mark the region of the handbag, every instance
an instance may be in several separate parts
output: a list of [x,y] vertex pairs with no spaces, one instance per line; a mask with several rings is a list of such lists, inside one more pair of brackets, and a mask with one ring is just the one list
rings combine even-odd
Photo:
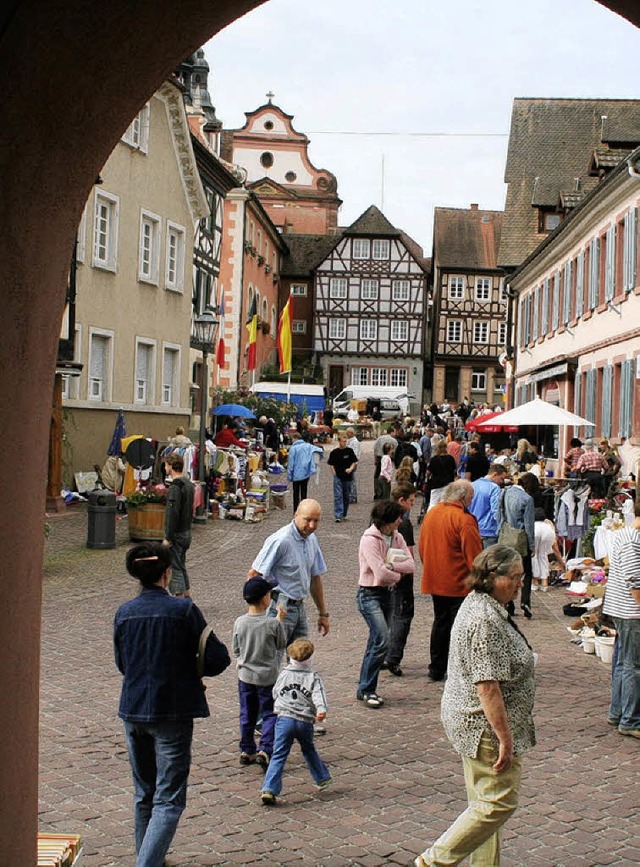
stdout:
[[198,677],[213,676],[220,674],[229,666],[231,661],[226,646],[218,639],[213,630],[212,626],[206,625],[203,629],[200,635],[196,660],[196,668]]
[[517,529],[513,527],[506,522],[506,517],[504,503],[506,491],[503,491],[500,501],[500,516],[502,523],[498,536],[498,544],[504,545],[513,549],[523,558],[529,554],[528,538],[525,529]]
[[505,522],[501,527],[498,536],[498,544],[507,546],[517,551],[521,557],[525,557],[529,552],[527,535],[525,531],[516,529]]

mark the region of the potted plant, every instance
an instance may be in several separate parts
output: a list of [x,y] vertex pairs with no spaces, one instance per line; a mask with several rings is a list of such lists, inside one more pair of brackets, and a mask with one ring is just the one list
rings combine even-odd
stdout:
[[164,517],[167,498],[167,489],[164,484],[146,486],[135,491],[126,497],[130,539],[134,541],[160,540],[164,539]]

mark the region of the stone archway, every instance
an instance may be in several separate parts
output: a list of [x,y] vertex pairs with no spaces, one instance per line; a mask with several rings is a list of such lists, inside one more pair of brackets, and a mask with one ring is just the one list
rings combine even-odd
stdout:
[[[96,5],[90,0],[12,0],[0,14],[0,67],[3,92],[0,116],[0,255],[2,270],[0,333],[0,397],[7,440],[4,475],[13,485],[6,484],[0,508],[3,562],[0,584],[0,635],[3,641],[0,662],[0,789],[5,793],[0,808],[0,835],[5,863],[34,864],[37,824],[38,701],[44,499],[52,383],[70,252],[82,209],[97,174],[134,114],[178,63],[219,30],[266,0],[139,0],[134,4],[121,0]],[[599,0],[604,5],[640,26],[640,11],[635,0]]]

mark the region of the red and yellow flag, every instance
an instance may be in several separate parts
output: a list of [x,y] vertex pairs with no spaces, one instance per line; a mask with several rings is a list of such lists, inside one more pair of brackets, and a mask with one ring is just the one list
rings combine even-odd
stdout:
[[290,295],[282,311],[278,325],[277,342],[280,366],[280,373],[286,373],[291,371],[292,367],[292,300]]
[[257,337],[258,319],[256,298],[254,294],[247,318],[246,324],[248,332],[247,365],[247,370],[255,370],[257,366]]

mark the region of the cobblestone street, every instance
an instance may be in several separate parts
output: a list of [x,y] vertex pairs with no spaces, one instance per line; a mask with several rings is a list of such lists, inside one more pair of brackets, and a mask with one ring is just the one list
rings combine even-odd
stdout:
[[[438,717],[442,685],[427,681],[428,637],[431,624],[431,600],[417,595],[415,617],[400,679],[383,672],[378,687],[387,704],[371,711],[355,700],[355,688],[367,630],[355,607],[358,544],[372,504],[372,447],[365,441],[358,477],[359,502],[342,525],[333,522],[330,470],[323,461],[318,488],[311,482],[309,495],[319,497],[325,513],[317,535],[330,569],[324,583],[332,622],[330,636],[317,640],[316,666],[324,678],[330,704],[326,736],[316,742],[336,781],[326,792],[316,792],[298,749],[294,748],[285,774],[283,796],[274,809],[260,805],[261,770],[238,764],[237,691],[234,667],[207,683],[211,717],[197,722],[187,808],[166,863],[184,866],[269,864],[364,865],[407,864],[450,824],[465,804],[461,763],[445,737]],[[51,519],[52,533],[46,545],[42,649],[40,831],[80,833],[85,841],[85,867],[133,865],[132,790],[121,722],[116,715],[121,679],[113,661],[111,624],[116,607],[136,593],[136,584],[124,571],[124,556],[129,544],[126,518],[117,521],[117,549],[107,552],[86,549],[86,506],[78,505]],[[503,864],[531,867],[587,867],[639,864],[640,744],[607,725],[609,668],[571,643],[563,613],[564,591],[553,587],[548,594],[534,594],[534,619],[517,621],[538,653],[536,717],[538,746],[526,756],[521,806],[504,830]],[[248,569],[264,538],[291,518],[291,500],[285,510],[273,510],[259,525],[220,520],[196,527],[188,559],[194,598],[221,639],[230,646],[232,623],[244,610],[241,589]]]

